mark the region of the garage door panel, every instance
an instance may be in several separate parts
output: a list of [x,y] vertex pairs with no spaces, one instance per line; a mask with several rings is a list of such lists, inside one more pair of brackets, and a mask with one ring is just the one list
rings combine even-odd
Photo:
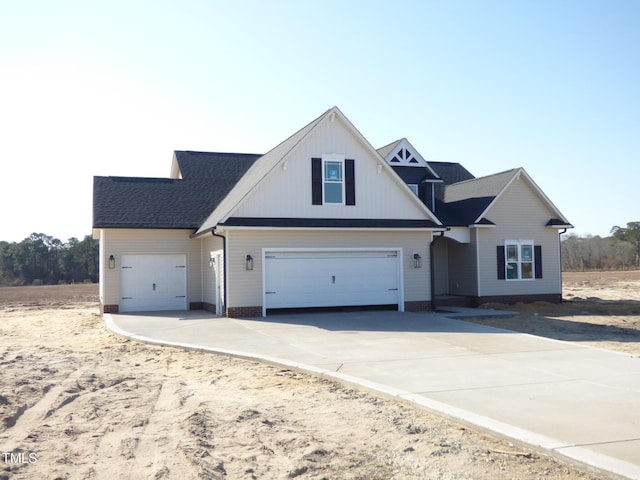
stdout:
[[121,284],[121,301],[120,310],[124,312],[141,311],[182,310],[187,309],[186,296],[186,254],[173,254],[171,255],[122,255]]
[[399,304],[401,285],[399,259],[397,252],[393,251],[369,252],[294,252],[274,253],[268,252],[265,256],[265,300],[266,308],[281,308]]

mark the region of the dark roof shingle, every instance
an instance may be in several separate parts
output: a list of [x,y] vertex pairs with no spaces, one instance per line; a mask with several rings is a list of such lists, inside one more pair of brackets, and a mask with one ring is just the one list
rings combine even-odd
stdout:
[[93,202],[93,228],[189,228],[197,229],[260,155],[254,154],[230,154],[177,151],[176,155],[183,179],[123,177],[94,177]]

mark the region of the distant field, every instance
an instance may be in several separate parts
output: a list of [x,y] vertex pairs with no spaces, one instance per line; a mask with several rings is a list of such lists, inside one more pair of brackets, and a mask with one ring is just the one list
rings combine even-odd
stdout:
[[640,281],[640,269],[638,270],[614,271],[599,271],[577,272],[563,272],[563,281],[565,284],[571,284],[585,282],[597,283],[601,284],[608,283],[608,284],[626,281],[636,282]]
[[0,308],[11,306],[14,307],[21,306],[25,307],[50,306],[79,303],[94,302],[98,303],[98,284],[73,284],[71,285],[53,285],[33,286],[11,287],[0,287]]

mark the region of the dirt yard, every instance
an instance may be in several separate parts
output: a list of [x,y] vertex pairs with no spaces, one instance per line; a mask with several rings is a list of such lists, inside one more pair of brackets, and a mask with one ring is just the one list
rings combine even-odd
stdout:
[[[405,404],[280,367],[216,355],[140,344],[118,338],[106,330],[96,307],[97,286],[91,285],[0,288],[0,480],[17,479],[308,479],[601,479],[555,460]],[[501,326],[637,353],[640,306],[638,291],[640,276],[566,276],[568,303],[557,307],[539,303],[532,307],[517,306],[524,313]]]
[[510,319],[479,319],[475,322],[566,341],[576,342],[600,348],[609,349],[640,356],[640,270],[621,272],[569,272],[563,274],[563,292],[564,302],[560,305],[539,302],[531,304],[504,305],[490,304],[485,306],[517,311],[521,314],[517,317]]

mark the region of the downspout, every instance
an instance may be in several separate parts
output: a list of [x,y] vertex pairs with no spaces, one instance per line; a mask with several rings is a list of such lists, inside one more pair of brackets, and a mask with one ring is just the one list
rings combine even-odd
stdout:
[[[210,231],[214,237],[218,237],[222,239],[223,260],[223,301],[225,308],[224,316],[226,316],[227,300],[227,272],[226,249],[226,237],[215,232],[215,227]],[[222,314],[222,308],[221,311]]]

